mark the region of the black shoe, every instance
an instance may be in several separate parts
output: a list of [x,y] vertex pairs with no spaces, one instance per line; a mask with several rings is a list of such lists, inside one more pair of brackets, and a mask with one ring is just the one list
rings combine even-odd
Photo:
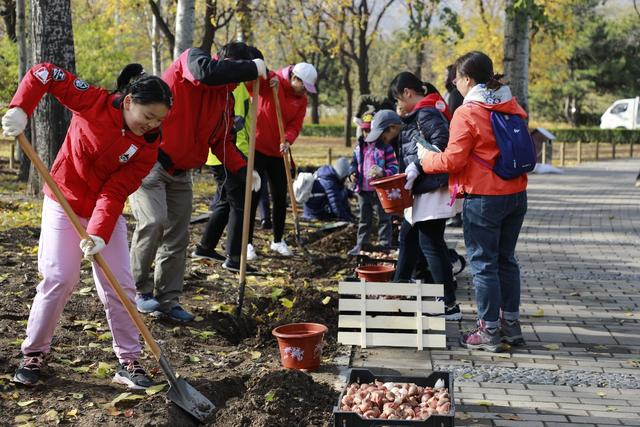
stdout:
[[211,260],[224,261],[226,258],[222,255],[218,254],[215,250],[209,249],[197,244],[195,249],[192,253],[192,257],[202,259],[207,259]]
[[451,227],[461,227],[463,226],[463,222],[461,218],[458,216],[454,216],[456,217],[451,218],[446,221],[446,226]]
[[147,375],[144,369],[138,361],[127,360],[123,363],[119,364],[117,368],[112,382],[125,385],[130,389],[134,389],[138,390],[145,389],[154,385],[154,383]]
[[462,316],[460,308],[458,304],[455,304],[451,306],[445,306],[445,312],[444,314],[445,320],[458,321],[462,319]]
[[[227,258],[223,264],[222,263],[222,267],[230,271],[235,272],[240,272],[240,264],[241,263],[232,261],[230,258]],[[246,272],[247,274],[258,273],[257,269],[254,268],[248,265],[246,265]]]
[[268,230],[272,229],[273,225],[271,221],[269,220],[263,220],[262,219],[260,228],[264,230]]
[[38,381],[45,363],[45,355],[41,352],[36,352],[34,353],[28,353],[24,355],[13,377],[13,381],[28,386],[34,386]]

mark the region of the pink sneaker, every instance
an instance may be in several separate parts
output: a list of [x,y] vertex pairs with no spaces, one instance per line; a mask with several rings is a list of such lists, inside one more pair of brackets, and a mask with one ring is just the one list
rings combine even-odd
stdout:
[[470,349],[478,349],[493,352],[498,352],[502,351],[502,346],[501,339],[498,332],[498,328],[493,329],[493,331],[488,330],[485,326],[485,322],[481,320],[478,320],[478,327],[471,331],[465,333],[460,337],[460,342],[463,347]]

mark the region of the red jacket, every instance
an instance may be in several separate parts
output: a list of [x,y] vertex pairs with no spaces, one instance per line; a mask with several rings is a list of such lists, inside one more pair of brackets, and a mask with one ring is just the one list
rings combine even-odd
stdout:
[[505,102],[497,104],[487,104],[475,102],[465,103],[456,110],[451,123],[449,141],[446,150],[442,153],[427,152],[421,163],[425,172],[430,173],[449,172],[449,186],[452,196],[459,196],[464,193],[480,195],[504,195],[517,193],[525,190],[528,182],[527,174],[508,180],[504,180],[496,175],[492,170],[472,159],[469,154],[473,153],[491,165],[494,164],[499,152],[490,121],[490,114],[492,110],[510,114],[517,114],[526,119],[527,115],[514,97]]
[[[307,102],[307,96],[295,94],[290,82],[291,65],[280,70],[276,73],[270,72],[268,77],[277,76],[279,81],[278,93],[282,114],[285,133],[285,140],[293,145],[301,130],[306,112]],[[260,99],[257,119],[256,144],[256,150],[267,156],[274,157],[282,157],[280,150],[280,136],[272,90],[267,81],[260,80]]]
[[[121,110],[121,96],[87,84],[67,71],[48,63],[33,66],[25,76],[11,102],[10,107],[20,107],[30,116],[45,93],[51,94],[74,113],[63,144],[52,166],[51,174],[76,214],[89,220],[87,232],[101,237],[108,243],[118,218],[121,214],[127,197],[137,189],[156,161],[159,142],[159,131],[139,137],[126,129]],[[44,191],[47,196],[56,200],[51,190],[46,185]]]
[[184,170],[202,166],[206,161],[210,149],[233,174],[246,165],[246,159],[234,144],[233,123],[233,99],[232,92],[237,83],[257,79],[257,66],[251,61],[214,60],[208,53],[196,48],[191,48],[182,53],[178,59],[166,70],[162,77],[172,90],[174,104],[162,127],[163,131],[160,149],[170,160],[171,165],[169,169]]

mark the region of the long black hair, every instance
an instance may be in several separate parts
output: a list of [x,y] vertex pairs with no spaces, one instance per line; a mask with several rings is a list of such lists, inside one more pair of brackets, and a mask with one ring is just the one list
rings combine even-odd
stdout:
[[403,94],[404,89],[411,89],[423,96],[433,93],[439,93],[437,89],[429,82],[422,82],[415,74],[405,71],[396,75],[390,84],[388,92],[388,99],[394,100]]
[[454,64],[458,74],[462,76],[466,76],[471,78],[477,83],[486,85],[488,89],[495,90],[500,88],[503,84],[499,80],[504,76],[494,74],[493,63],[490,57],[482,52],[478,51],[471,51],[459,57]]
[[171,89],[162,79],[156,76],[145,74],[142,64],[132,63],[125,66],[120,73],[117,79],[117,91],[122,97],[130,95],[133,102],[143,105],[158,103],[163,103],[170,109],[173,103]]

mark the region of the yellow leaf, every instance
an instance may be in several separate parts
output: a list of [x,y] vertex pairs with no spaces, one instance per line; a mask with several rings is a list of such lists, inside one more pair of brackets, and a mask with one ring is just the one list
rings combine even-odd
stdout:
[[204,320],[204,317],[200,316],[196,316],[194,319],[195,322],[200,322]]
[[59,422],[59,415],[57,411],[55,410],[50,410],[43,415],[44,420],[46,421],[55,422]]
[[76,417],[78,412],[78,409],[76,408],[69,410],[66,414],[67,417]]
[[106,332],[97,336],[98,341],[107,341],[112,339],[112,335],[110,332]]
[[30,400],[26,401],[23,401],[17,402],[17,405],[21,407],[25,407],[30,405],[38,401],[36,400]]
[[205,298],[203,296],[199,295],[196,295],[191,298],[194,300],[199,301],[203,301]]
[[115,407],[118,403],[124,401],[128,401],[144,399],[144,396],[127,392],[126,392],[119,395],[109,403],[106,405]]
[[87,373],[90,369],[89,365],[84,367],[73,367],[72,370],[79,373]]
[[97,367],[96,369],[95,376],[98,378],[105,378],[110,375],[113,370],[113,369],[110,364],[103,362],[99,362]]
[[606,393],[602,391],[598,391],[597,394],[599,397],[603,397],[606,396]]
[[166,383],[162,384],[159,384],[154,386],[148,387],[145,391],[146,394],[151,396],[156,394],[163,390],[166,386]]
[[544,310],[542,309],[540,309],[531,315],[534,317],[543,317],[544,315]]
[[24,414],[23,415],[19,415],[15,416],[14,421],[16,423],[21,423],[30,421],[33,417],[32,415]]
[[290,309],[293,307],[295,301],[295,297],[293,301],[288,299],[289,298],[282,298],[280,299],[281,303],[285,308]]
[[613,406],[607,406],[606,409],[609,412],[617,411],[617,408]]
[[93,289],[92,285],[87,287],[84,287],[79,290],[78,293],[81,294],[85,295],[91,293],[91,292]]
[[476,401],[476,405],[483,406],[493,406],[493,402],[485,400],[478,400],[480,401]]
[[190,355],[189,358],[190,361],[196,363],[201,361],[200,357],[194,355]]
[[560,348],[558,344],[546,344],[542,346],[547,349],[552,351],[557,350]]
[[326,296],[322,301],[323,306],[324,305],[326,305],[331,301],[331,297],[330,296]]
[[633,313],[631,312],[627,312],[626,311],[625,316],[630,317],[634,316],[633,315]]
[[250,352],[251,356],[251,359],[254,360],[259,359],[261,356],[261,352],[257,351],[252,351]]

